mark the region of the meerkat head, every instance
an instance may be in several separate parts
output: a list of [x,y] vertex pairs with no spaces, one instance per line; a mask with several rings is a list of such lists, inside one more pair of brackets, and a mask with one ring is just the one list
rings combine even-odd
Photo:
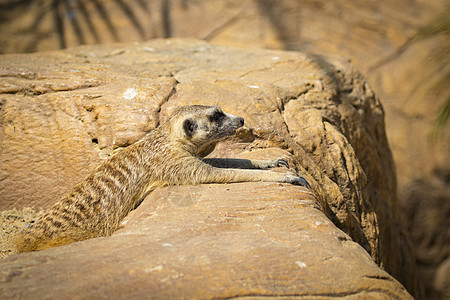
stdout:
[[192,105],[178,108],[171,114],[172,134],[176,135],[178,138],[197,146],[198,147],[215,142],[225,137],[231,136],[235,134],[237,129],[244,125],[244,119],[224,112],[217,106]]

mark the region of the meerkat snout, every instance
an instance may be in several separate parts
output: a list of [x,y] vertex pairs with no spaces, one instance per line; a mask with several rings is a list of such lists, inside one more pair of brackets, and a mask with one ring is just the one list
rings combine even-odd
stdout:
[[219,130],[224,130],[227,134],[229,136],[236,134],[236,130],[244,125],[244,120],[242,117],[231,115],[233,114],[224,113],[225,117],[225,119],[223,122],[222,126],[219,126]]
[[240,124],[239,128],[240,126],[241,128],[244,124],[244,119],[240,117],[237,117],[237,121],[239,125]]

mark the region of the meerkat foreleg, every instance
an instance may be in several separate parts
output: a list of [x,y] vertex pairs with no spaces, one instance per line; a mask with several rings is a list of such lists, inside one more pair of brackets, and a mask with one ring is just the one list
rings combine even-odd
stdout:
[[221,158],[204,158],[203,161],[208,164],[215,167],[222,168],[248,169],[262,169],[286,166],[288,169],[289,167],[288,163],[284,159],[268,160],[255,160],[243,159]]
[[[198,183],[221,183],[244,182],[256,182],[260,181],[265,182],[272,182],[289,183],[306,187],[310,187],[309,183],[302,177],[290,172],[283,173],[266,170],[255,170],[251,160],[244,160],[246,164],[251,164],[254,169],[243,169],[241,165],[237,166],[239,168],[230,168],[230,165],[243,161],[239,159],[229,159],[224,161],[228,163],[227,167],[215,167],[206,163],[201,164],[197,170],[196,175]],[[284,165],[288,164],[284,161],[280,160],[276,161],[271,161],[271,165],[275,163]],[[213,161],[212,165],[219,162],[219,160],[214,159],[212,160],[207,160],[207,162]],[[221,160],[220,163],[225,162]]]
[[216,168],[216,171],[212,173],[210,178],[205,178],[204,183],[208,182],[226,182],[230,183],[235,182],[272,182],[289,183],[302,186],[309,187],[309,183],[302,177],[300,177],[291,173],[282,173],[270,171],[258,170],[236,169],[226,169]]

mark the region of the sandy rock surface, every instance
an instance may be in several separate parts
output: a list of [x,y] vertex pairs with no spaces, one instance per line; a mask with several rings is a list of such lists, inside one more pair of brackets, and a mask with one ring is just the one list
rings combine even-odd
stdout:
[[346,60],[328,59],[292,52],[225,48],[194,40],[156,40],[152,42],[81,47],[63,51],[21,55],[4,55],[0,57],[1,128],[0,185],[2,210],[25,207],[47,208],[69,190],[102,160],[119,148],[131,144],[160,123],[176,105],[197,104],[217,104],[230,113],[244,117],[246,125],[233,140],[219,146],[213,156],[259,155],[259,148],[275,148],[279,155],[291,155],[291,164],[310,182],[324,212],[334,223],[367,251],[374,260],[414,292],[417,288],[411,253],[398,225],[395,170],[384,130],[384,113],[380,103],[364,79]]
[[[386,113],[386,129],[398,176],[399,210],[416,251],[418,265],[430,290],[437,269],[449,255],[450,225],[448,215],[450,210],[449,171],[450,128],[447,123],[436,140],[436,118],[448,103],[449,87],[447,83],[449,64],[448,50],[450,43],[447,32],[450,8],[447,1],[435,0],[420,1],[404,0],[368,0],[362,5],[352,0],[285,0],[269,1],[261,0],[191,1],[169,0],[148,0],[132,1],[84,0],[72,1],[35,0],[31,1],[9,1],[0,6],[0,53],[13,53],[52,50],[84,44],[143,41],[154,38],[184,37],[205,39],[219,45],[230,46],[292,50],[313,53],[325,53],[350,57],[355,65],[364,75],[383,102]],[[427,299],[441,299],[431,291],[427,295]]]
[[314,196],[306,189],[285,184],[259,183],[242,183],[238,184],[189,186],[161,188],[149,195],[141,206],[126,218],[126,225],[110,237],[94,239],[48,250],[12,256],[0,264],[0,294],[7,298],[150,298],[155,299],[196,298],[283,297],[296,298],[321,297],[325,299],[345,296],[351,298],[369,297],[376,299],[413,299],[403,287],[387,273],[379,269],[366,252],[332,224],[317,207]]

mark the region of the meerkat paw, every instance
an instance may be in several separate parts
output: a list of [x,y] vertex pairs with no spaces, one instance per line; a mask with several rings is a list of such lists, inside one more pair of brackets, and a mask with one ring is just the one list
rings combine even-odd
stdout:
[[308,188],[310,188],[310,185],[306,179],[297,175],[287,174],[283,182],[292,184],[302,186]]

